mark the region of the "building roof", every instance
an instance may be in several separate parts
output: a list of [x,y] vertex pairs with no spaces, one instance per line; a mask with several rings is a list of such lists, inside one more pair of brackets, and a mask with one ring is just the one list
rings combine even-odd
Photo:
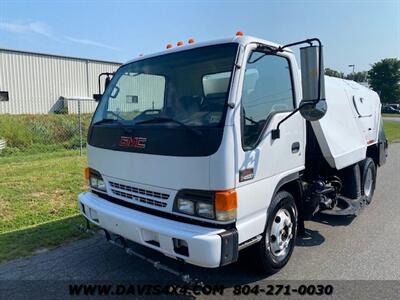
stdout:
[[122,65],[124,63],[119,62],[103,60],[91,58],[86,58],[71,56],[66,56],[62,55],[45,53],[21,50],[4,48],[0,48],[0,52],[6,52],[24,54],[36,55],[50,57],[61,58],[77,60],[90,61],[95,62],[106,63]]

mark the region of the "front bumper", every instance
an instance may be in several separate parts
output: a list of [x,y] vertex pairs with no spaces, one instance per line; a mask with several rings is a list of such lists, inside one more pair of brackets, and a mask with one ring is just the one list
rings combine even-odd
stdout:
[[[186,262],[203,267],[213,268],[228,264],[237,260],[238,254],[238,235],[236,229],[229,230],[210,228],[179,222],[141,212],[112,203],[90,192],[84,192],[79,195],[78,200],[81,213],[91,222],[106,230],[121,236],[127,239],[158,251],[170,257],[183,259]],[[176,240],[185,241],[188,251],[183,253],[176,246]]]

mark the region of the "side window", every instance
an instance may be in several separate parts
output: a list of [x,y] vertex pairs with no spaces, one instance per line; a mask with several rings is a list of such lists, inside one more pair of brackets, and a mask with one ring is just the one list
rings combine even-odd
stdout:
[[210,95],[223,93],[226,94],[229,86],[230,76],[231,78],[231,72],[221,72],[223,73],[208,74],[203,76],[202,80],[203,90],[204,96],[206,97]]
[[242,142],[244,150],[253,148],[263,130],[265,124],[272,113],[277,112],[289,111],[294,109],[294,101],[292,84],[289,61],[285,58],[280,56],[267,54],[259,52],[253,52],[250,56],[246,67],[242,93]]
[[5,101],[3,102],[9,101],[9,95],[8,91],[0,91],[0,101]]

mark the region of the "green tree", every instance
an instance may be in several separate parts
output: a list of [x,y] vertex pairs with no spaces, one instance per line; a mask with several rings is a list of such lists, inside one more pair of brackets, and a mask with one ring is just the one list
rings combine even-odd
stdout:
[[329,68],[325,68],[325,75],[333,77],[344,78],[344,73],[342,72],[337,71]]
[[400,103],[400,60],[395,58],[386,58],[372,65],[371,69],[368,73],[369,82],[372,89],[379,93],[382,103]]
[[346,77],[346,79],[352,80],[358,82],[367,82],[368,76],[368,72],[366,71],[360,71],[362,72],[357,72],[348,74]]

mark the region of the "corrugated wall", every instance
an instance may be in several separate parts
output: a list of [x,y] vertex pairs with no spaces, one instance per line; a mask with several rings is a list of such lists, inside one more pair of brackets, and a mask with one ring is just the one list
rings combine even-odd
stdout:
[[[81,59],[12,51],[0,49],[0,91],[8,91],[9,95],[9,101],[0,101],[0,113],[19,114],[43,114],[52,112],[60,106],[62,102],[58,100],[62,96],[69,98],[91,98],[93,93],[98,93],[97,77],[100,72],[112,72],[116,70],[120,64]],[[85,100],[82,104],[82,112],[90,112],[95,109],[96,104]],[[70,113],[77,113],[77,106],[75,102],[69,101],[68,106]]]

